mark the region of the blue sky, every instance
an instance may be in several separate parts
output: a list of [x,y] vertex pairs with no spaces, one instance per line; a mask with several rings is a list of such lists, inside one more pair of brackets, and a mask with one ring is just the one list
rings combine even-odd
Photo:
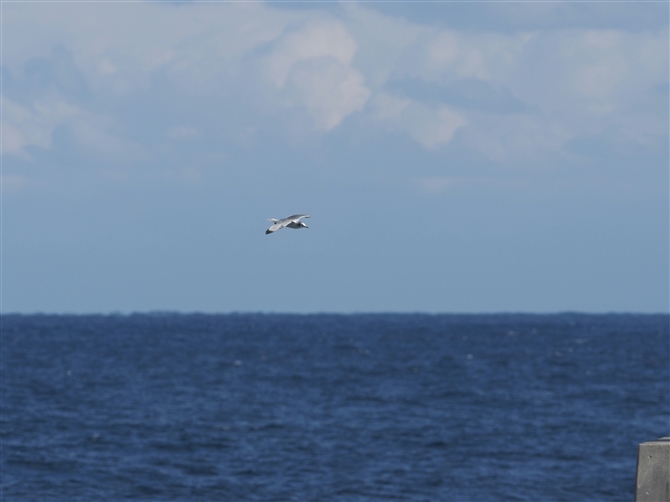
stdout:
[[[3,312],[125,312],[163,310],[218,312],[504,312],[667,312],[669,300],[668,141],[668,3],[660,3],[216,3],[3,3],[2,101],[3,193]],[[266,236],[267,219],[308,212],[309,230],[286,230]]]

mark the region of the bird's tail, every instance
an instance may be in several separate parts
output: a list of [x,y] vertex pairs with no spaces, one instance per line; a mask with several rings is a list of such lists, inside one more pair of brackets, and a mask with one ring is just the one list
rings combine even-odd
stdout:
[[272,218],[268,218],[268,221],[270,221],[274,223],[278,223],[279,220]]

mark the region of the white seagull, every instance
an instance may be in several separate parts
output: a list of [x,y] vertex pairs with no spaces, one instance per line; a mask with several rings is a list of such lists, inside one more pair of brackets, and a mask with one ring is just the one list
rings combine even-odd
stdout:
[[285,227],[296,229],[305,228],[309,228],[306,224],[299,220],[303,218],[310,218],[310,215],[293,215],[279,220],[271,218],[268,220],[274,223],[270,228],[267,229],[265,233],[268,234],[272,233]]

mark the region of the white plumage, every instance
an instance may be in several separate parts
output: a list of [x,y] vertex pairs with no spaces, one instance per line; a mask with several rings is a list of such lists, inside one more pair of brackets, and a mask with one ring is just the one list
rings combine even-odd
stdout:
[[310,218],[310,216],[302,214],[303,215],[293,215],[279,220],[271,218],[270,217],[269,221],[273,222],[273,225],[267,229],[265,233],[268,234],[272,233],[285,227],[296,229],[303,228],[309,228],[306,224],[299,220],[303,218]]

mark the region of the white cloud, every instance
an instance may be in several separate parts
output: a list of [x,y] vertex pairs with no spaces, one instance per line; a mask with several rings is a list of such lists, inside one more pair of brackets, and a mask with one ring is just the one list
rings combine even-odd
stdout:
[[428,45],[427,52],[427,57],[429,65],[438,71],[450,70],[457,76],[461,78],[473,77],[488,81],[491,77],[484,60],[484,51],[472,43],[469,43],[460,36],[458,36],[452,31],[447,31],[439,34],[433,42]]
[[363,108],[371,93],[364,85],[363,78],[358,72],[350,67],[342,65],[336,60],[328,58],[296,65],[289,78],[290,84],[289,94],[292,98],[291,104],[304,106],[312,117],[317,128],[327,131],[331,130],[337,126],[350,114]]
[[646,73],[635,60],[643,53],[640,46],[640,37],[613,30],[600,31],[596,30],[587,30],[579,33],[573,33],[572,37],[561,37],[557,58],[566,70],[567,82],[576,96],[597,103],[605,103],[614,99],[618,94],[635,85],[636,76],[632,74],[633,69],[641,70]]
[[117,73],[118,69],[108,58],[104,57],[105,58],[100,59],[98,69],[99,67],[99,73],[103,75],[113,75]]
[[427,27],[417,27],[421,31],[414,37],[415,41],[405,49],[407,53],[399,62],[392,75],[397,78],[408,77],[443,84],[447,84],[459,79],[472,78],[495,83],[509,77],[513,78],[519,65],[532,47],[536,34],[529,32],[510,34],[450,30],[439,30]]
[[[378,128],[406,134],[427,149],[434,150],[453,141],[456,130],[465,145],[501,162],[524,155],[533,158],[545,151],[560,151],[570,139],[614,128],[618,133],[642,144],[667,133],[667,111],[648,107],[640,111],[639,100],[656,85],[668,81],[668,27],[654,31],[598,29],[556,29],[501,33],[489,31],[445,29],[411,22],[353,4],[334,11],[276,9],[264,3],[171,5],[144,3],[134,4],[10,4],[5,9],[4,62],[9,71],[17,71],[33,57],[46,57],[54,46],[62,45],[69,53],[95,97],[127,94],[152,88],[152,79],[167,79],[176,84],[180,95],[168,97],[175,102],[208,99],[209,93],[220,93],[222,102],[228,99],[246,103],[242,112],[254,123],[262,123],[264,116],[283,113],[288,109],[306,115],[315,131],[326,135],[357,111]],[[20,101],[5,100],[5,150],[16,154],[31,145],[49,148],[54,127],[67,123],[81,141],[107,152],[120,149],[122,142],[110,135],[111,125],[126,120],[110,108],[103,113],[86,109],[87,105],[51,94]],[[483,106],[474,111],[458,101],[389,91],[390,82],[411,78],[441,87],[466,78],[486,81],[497,89],[503,88],[526,106],[514,115],[502,115]],[[167,132],[167,140],[193,137],[193,130],[176,128]],[[226,89],[232,87],[248,94],[227,98]],[[238,118],[222,114],[217,120],[235,122]],[[237,133],[250,126],[246,121]]]
[[336,127],[350,114],[363,108],[371,93],[364,84],[364,77],[350,65],[357,50],[357,43],[339,22],[319,22],[309,24],[299,31],[288,34],[278,42],[267,63],[268,76],[275,86],[281,89],[286,87],[290,98],[289,104],[305,107],[312,118],[317,128],[328,131]]
[[434,149],[441,145],[449,142],[457,130],[466,125],[467,121],[462,115],[443,105],[436,107],[431,107],[415,100],[399,97],[384,93],[380,93],[375,100],[374,105],[376,119],[386,127],[393,131],[403,131],[427,149]]
[[96,150],[105,153],[117,153],[122,151],[126,153],[138,154],[141,148],[135,143],[115,137],[108,132],[112,122],[110,117],[95,114],[67,102],[55,93],[50,93],[42,98],[32,102],[30,106],[24,106],[3,96],[3,152],[23,157],[29,157],[25,147],[31,146],[46,149],[51,146],[53,133],[58,126],[68,126],[74,137],[84,148]]
[[323,58],[333,58],[344,66],[350,65],[357,50],[357,44],[341,23],[330,21],[310,23],[297,32],[289,33],[280,40],[268,61],[268,71],[270,79],[280,88],[284,86],[289,73],[295,64],[300,61]]
[[30,59],[47,55],[54,45],[62,45],[72,53],[76,65],[87,77],[89,84],[99,91],[124,94],[149,87],[151,73],[162,69],[192,90],[208,88],[222,71],[234,71],[234,66],[246,55],[259,46],[277,39],[285,29],[288,22],[300,17],[270,9],[260,4],[203,4],[179,5],[142,3],[132,4],[46,4],[37,5],[15,4],[4,12],[9,20],[4,27],[5,52],[3,58],[6,65],[15,67]]
[[639,101],[658,84],[668,81],[668,63],[667,28],[654,33],[617,30],[572,29],[512,34],[441,32],[423,50],[424,57],[415,58],[414,64],[408,66],[409,75],[422,80],[446,84],[463,77],[478,78],[506,88],[526,105],[526,111],[503,116],[481,110],[462,112],[468,123],[463,132],[463,142],[493,160],[502,162],[523,157],[536,158],[547,151],[560,152],[566,143],[575,137],[597,134],[613,128],[634,141],[642,143],[667,135],[667,112],[660,110],[657,116],[644,111],[647,121],[640,120]]
[[3,150],[7,153],[21,155],[26,155],[25,147],[32,146],[47,148],[51,145],[53,130],[59,125],[71,122],[81,113],[79,109],[68,104],[56,96],[52,96],[48,99],[36,101],[29,108],[3,96]]
[[356,4],[348,3],[343,5],[345,15],[343,22],[358,44],[358,50],[355,57],[356,67],[364,76],[369,87],[376,91],[381,90],[391,77],[405,74],[409,65],[416,59],[417,50],[425,44],[426,37],[433,36],[433,30],[420,25],[410,23],[400,17],[385,16],[372,9],[361,7]]
[[536,35],[515,67],[515,72],[497,77],[507,85],[517,95],[522,96],[527,102],[538,105],[543,111],[549,112],[569,110],[572,114],[593,105],[594,114],[602,111],[601,105],[609,105],[618,108],[655,84],[668,81],[668,61],[667,28],[656,33],[585,29],[581,30],[557,30]]

